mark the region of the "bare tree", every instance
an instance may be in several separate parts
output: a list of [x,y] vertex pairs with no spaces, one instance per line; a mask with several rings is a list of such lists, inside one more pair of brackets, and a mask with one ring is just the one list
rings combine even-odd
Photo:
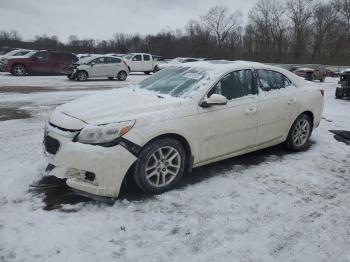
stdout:
[[208,30],[216,39],[218,50],[221,51],[224,44],[228,37],[231,32],[236,30],[240,27],[242,23],[241,19],[242,15],[239,11],[229,15],[227,7],[217,5],[210,9],[208,13],[200,18],[202,21],[208,29]]
[[287,5],[287,14],[291,21],[293,37],[294,56],[294,60],[299,61],[302,54],[306,47],[309,34],[310,30],[310,24],[313,12],[312,11],[312,4],[313,0],[288,0]]
[[312,53],[311,60],[314,61],[322,48],[324,43],[325,38],[327,34],[332,27],[336,22],[338,18],[338,12],[333,3],[323,3],[319,2],[315,4],[313,11],[313,24],[312,22],[314,34]]
[[285,52],[286,32],[285,8],[279,1],[273,0],[259,0],[255,6],[251,9],[248,15],[250,23],[255,34],[255,39],[261,43],[255,45],[259,48],[258,52],[262,53],[263,57],[267,59],[271,58],[276,61],[281,60],[283,52]]
[[[349,44],[350,40],[350,0],[337,0],[336,2],[336,6],[344,20],[345,18],[346,26],[347,41]],[[345,51],[347,62],[350,62],[350,51],[347,47]]]

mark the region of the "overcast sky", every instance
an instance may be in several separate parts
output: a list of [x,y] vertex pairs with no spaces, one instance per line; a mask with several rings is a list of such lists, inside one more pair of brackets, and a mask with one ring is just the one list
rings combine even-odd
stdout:
[[109,39],[117,32],[126,33],[154,34],[159,32],[163,29],[183,29],[189,19],[194,18],[195,19],[206,12],[216,4],[227,6],[232,12],[239,10],[245,15],[257,0],[57,0],[0,0],[0,30],[17,30],[25,40],[33,39],[35,35],[57,35],[62,41],[66,41],[69,35],[76,35],[80,38]]

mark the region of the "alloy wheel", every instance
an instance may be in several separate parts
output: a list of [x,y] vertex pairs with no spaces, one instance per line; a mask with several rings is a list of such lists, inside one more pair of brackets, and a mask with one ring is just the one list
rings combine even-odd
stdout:
[[165,146],[158,149],[154,152],[148,160],[145,171],[146,173],[146,178],[149,184],[155,187],[162,187],[166,186],[172,182],[176,177],[179,173],[181,166],[181,156],[179,152],[174,148],[169,146]]
[[24,66],[20,65],[15,65],[14,69],[13,70],[14,74],[18,76],[21,76],[25,74],[25,70]]
[[295,146],[300,147],[302,147],[308,140],[310,132],[310,124],[308,120],[304,119],[300,119],[295,126],[295,127],[292,134],[292,140]]

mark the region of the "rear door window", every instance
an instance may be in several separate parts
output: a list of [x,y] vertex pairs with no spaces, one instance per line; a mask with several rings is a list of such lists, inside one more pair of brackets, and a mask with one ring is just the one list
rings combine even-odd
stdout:
[[106,60],[107,58],[107,63],[112,64],[116,63],[120,63],[121,61],[121,59],[114,57],[107,57]]
[[269,70],[257,70],[257,71],[259,78],[258,80],[259,86],[262,90],[267,91],[276,90],[284,88],[291,85],[292,83],[287,77],[282,74],[281,73]]
[[146,61],[150,61],[151,60],[150,55],[143,55],[143,60]]

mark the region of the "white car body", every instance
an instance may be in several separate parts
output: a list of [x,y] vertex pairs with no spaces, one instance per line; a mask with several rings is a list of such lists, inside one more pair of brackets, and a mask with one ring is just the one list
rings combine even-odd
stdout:
[[[285,142],[294,120],[305,111],[312,117],[314,129],[320,124],[323,108],[323,93],[319,90],[287,70],[258,63],[237,61],[228,63],[211,61],[191,63],[178,65],[179,68],[199,68],[207,71],[206,76],[198,82],[198,87],[182,97],[173,97],[133,87],[109,91],[93,96],[80,99],[58,107],[51,115],[45,131],[45,136],[56,141],[45,142],[44,149],[50,163],[55,166],[50,174],[62,178],[67,178],[67,186],[96,195],[112,197],[118,196],[124,177],[138,158],[138,150],[160,136],[170,136],[175,137],[187,145],[188,153],[192,156],[187,168],[197,167]],[[207,99],[207,93],[230,73],[244,70],[253,74],[257,69],[281,73],[290,80],[288,86],[279,90],[263,91],[259,87],[256,94],[242,96],[228,101],[226,105],[216,105],[208,107],[201,106]],[[77,142],[73,141],[82,130],[91,126],[99,126],[111,123],[122,123],[133,120],[131,130],[123,135],[121,142],[114,146],[105,147]],[[93,182],[86,179],[86,172],[92,172],[97,176]],[[46,150],[55,143],[57,148],[51,153]],[[186,78],[195,79],[197,75],[187,73]],[[151,77],[156,77],[164,71],[161,71]]]
[[128,74],[128,70],[127,66],[123,61],[123,60],[114,56],[103,55],[95,56],[97,55],[81,59],[78,64],[76,64],[71,74],[74,75],[78,73],[79,71],[83,71],[87,72],[89,78],[112,77],[117,77],[120,72],[122,71]]
[[130,54],[123,56],[123,58],[126,62],[129,67],[131,73],[132,72],[147,72],[147,73],[155,71],[156,66],[160,63],[158,61],[154,61],[152,56],[151,54],[143,53],[130,53]]

